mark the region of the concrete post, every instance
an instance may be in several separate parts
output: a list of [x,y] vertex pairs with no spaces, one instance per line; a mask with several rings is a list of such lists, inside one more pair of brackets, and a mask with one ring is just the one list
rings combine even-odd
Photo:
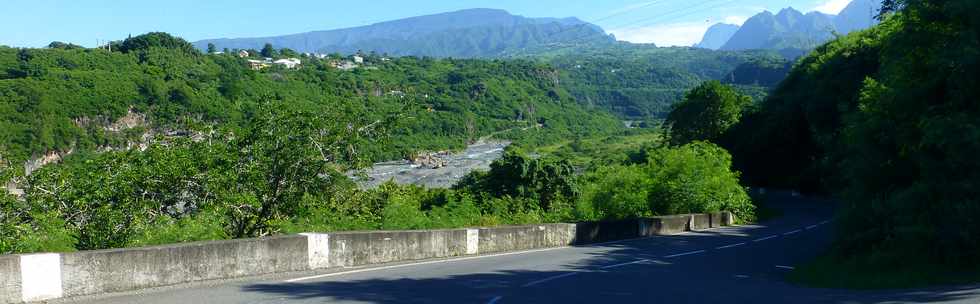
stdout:
[[47,254],[38,254],[24,255],[20,256],[21,288],[22,300],[25,302],[42,301],[60,298],[63,296],[62,282],[61,259],[60,254],[49,253]]
[[479,229],[466,229],[466,254],[468,255],[479,254]]
[[329,234],[305,233],[301,234],[307,236],[308,242],[308,253],[309,269],[314,270],[316,269],[329,268],[329,253],[330,249]]

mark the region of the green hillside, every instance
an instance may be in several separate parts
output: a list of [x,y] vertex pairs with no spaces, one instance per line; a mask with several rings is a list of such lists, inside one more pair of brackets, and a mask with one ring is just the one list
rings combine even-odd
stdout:
[[[365,147],[369,160],[400,158],[418,150],[460,148],[467,142],[498,131],[527,127],[527,132],[512,133],[511,138],[537,141],[564,135],[614,131],[622,127],[611,116],[585,110],[577,105],[571,95],[557,85],[558,72],[547,65],[524,61],[437,60],[409,57],[386,59],[368,56],[366,66],[349,72],[329,67],[330,59],[303,58],[304,64],[297,71],[274,67],[260,71],[249,70],[245,60],[231,55],[205,55],[163,33],[132,38],[112,52],[98,49],[24,49],[0,48],[0,154],[5,159],[18,162],[52,151],[86,152],[116,148],[144,141],[143,137],[201,131],[211,128],[236,128],[253,119],[259,106],[264,104],[342,114],[369,122],[393,115],[405,116],[390,134],[390,144],[378,147]],[[115,125],[121,118],[146,117],[135,125]]]

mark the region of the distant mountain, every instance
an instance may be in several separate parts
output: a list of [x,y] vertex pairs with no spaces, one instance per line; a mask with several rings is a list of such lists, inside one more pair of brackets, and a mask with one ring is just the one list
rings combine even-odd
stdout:
[[549,45],[588,44],[612,44],[616,39],[597,26],[574,18],[530,18],[514,15],[502,10],[488,9],[471,9],[459,11],[390,21],[366,26],[272,37],[204,40],[193,43],[197,48],[205,49],[208,43],[213,43],[219,49],[259,49],[267,42],[278,48],[288,48],[301,52],[331,53],[336,52],[348,54],[359,51],[385,53],[395,56],[469,57],[496,57],[506,53],[513,53],[525,48],[534,48]]
[[[792,8],[786,8],[775,14],[767,11],[757,14],[749,19],[717,49],[726,50],[765,49],[785,51],[789,54],[803,53],[834,38],[834,33],[843,35],[858,30],[869,28],[878,23],[874,17],[881,8],[880,2],[875,0],[854,0],[838,15],[830,15],[818,12],[803,13]],[[710,28],[703,40],[697,47],[712,48],[717,42],[722,33],[720,29],[732,29],[729,25],[717,24],[711,29],[720,28],[713,32]]]
[[835,19],[836,28],[839,33],[846,34],[855,31],[869,28],[877,24],[877,20],[874,18],[879,12],[881,8],[881,1],[871,0],[854,0],[839,13]]
[[791,48],[808,49],[813,48],[833,38],[834,26],[834,16],[816,12],[805,14],[791,8],[785,8],[775,15],[767,11],[756,15],[746,21],[740,29],[732,36],[730,40],[721,47],[722,50],[767,49],[784,49]]
[[719,23],[710,27],[705,34],[701,42],[695,45],[696,47],[716,50],[720,48],[741,28],[738,25]]

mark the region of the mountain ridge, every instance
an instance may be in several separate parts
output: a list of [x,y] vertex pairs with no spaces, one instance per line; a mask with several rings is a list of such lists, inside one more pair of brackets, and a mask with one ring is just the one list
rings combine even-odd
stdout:
[[511,14],[505,10],[478,8],[386,21],[363,26],[276,36],[248,38],[226,38],[202,40],[193,43],[198,49],[205,49],[210,42],[219,48],[240,49],[259,49],[267,42],[278,48],[287,48],[310,53],[351,53],[359,51],[371,51],[399,56],[468,57],[494,57],[512,50],[554,43],[611,43],[615,40],[601,28],[574,17],[562,18],[530,18]]
[[[845,35],[851,32],[868,28],[878,23],[874,17],[876,12],[880,10],[880,4],[872,0],[855,0],[850,3],[837,15],[832,15],[816,11],[804,13],[792,7],[783,8],[775,14],[769,11],[764,11],[749,18],[723,43],[716,47],[719,33],[709,28],[701,42],[694,46],[712,49],[731,50],[765,49],[774,50],[808,50],[820,45],[832,39],[837,35]],[[724,23],[717,23],[713,28]]]

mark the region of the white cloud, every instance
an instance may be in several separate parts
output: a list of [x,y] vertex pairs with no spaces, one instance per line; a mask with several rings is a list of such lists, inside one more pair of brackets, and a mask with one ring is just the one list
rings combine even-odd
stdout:
[[696,22],[688,22],[684,23],[679,23],[663,24],[644,27],[623,28],[610,30],[609,32],[615,35],[619,40],[637,43],[654,43],[659,46],[691,46],[699,42],[711,24]]
[[730,24],[741,25],[745,22],[748,18],[744,16],[729,16],[724,19],[724,23]]
[[817,11],[824,13],[835,15],[840,13],[852,0],[826,0],[828,1],[817,6],[812,10]]

